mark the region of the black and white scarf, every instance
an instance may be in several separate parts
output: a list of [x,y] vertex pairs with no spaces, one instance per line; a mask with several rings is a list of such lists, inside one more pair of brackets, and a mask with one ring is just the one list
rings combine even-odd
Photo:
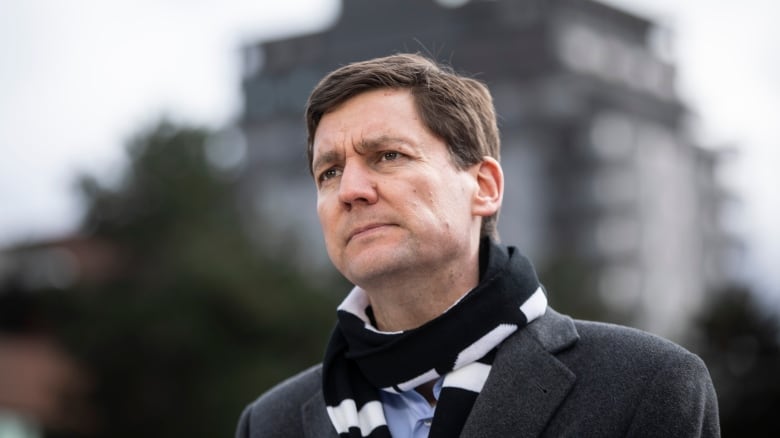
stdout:
[[443,314],[418,328],[401,332],[382,332],[374,327],[365,290],[355,287],[338,309],[338,324],[331,337],[323,363],[323,391],[329,417],[340,437],[390,437],[378,391],[403,392],[444,376],[429,436],[433,438],[458,436],[474,403],[486,380],[498,345],[513,333],[544,313],[547,305],[547,299],[530,262],[513,247],[502,247],[483,238],[480,254],[480,283]]

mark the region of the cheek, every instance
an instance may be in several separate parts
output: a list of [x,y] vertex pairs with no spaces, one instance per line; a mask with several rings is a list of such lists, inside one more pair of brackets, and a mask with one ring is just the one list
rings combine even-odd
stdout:
[[319,218],[322,223],[327,217],[332,217],[332,213],[334,205],[334,200],[331,194],[327,193],[319,192],[318,191],[316,199],[316,211]]
[[320,223],[323,229],[323,231],[325,230],[326,216],[325,209],[318,204],[317,207],[316,212]]
[[425,190],[415,197],[409,200],[407,204],[408,215],[416,219],[418,223],[426,223],[437,228],[442,227],[446,227],[450,221],[450,217],[456,206],[451,200],[451,196],[445,192],[438,192],[435,190]]
[[318,203],[317,208],[317,215],[326,241],[329,240],[330,236],[333,232],[334,228],[334,222],[332,210],[326,205]]

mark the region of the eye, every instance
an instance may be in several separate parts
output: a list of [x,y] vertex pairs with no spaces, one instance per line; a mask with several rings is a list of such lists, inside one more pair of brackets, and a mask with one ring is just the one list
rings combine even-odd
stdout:
[[382,153],[381,158],[384,161],[392,161],[397,159],[402,155],[398,152],[394,151],[387,151]]
[[327,181],[340,175],[341,171],[337,168],[334,167],[327,169],[321,173],[320,174],[318,179],[320,183]]

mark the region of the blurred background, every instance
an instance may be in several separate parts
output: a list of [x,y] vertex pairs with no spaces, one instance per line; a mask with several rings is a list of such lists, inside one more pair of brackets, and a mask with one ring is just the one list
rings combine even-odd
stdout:
[[196,1],[0,0],[0,438],[174,436],[231,436],[242,408],[273,383],[319,361],[334,321],[335,307],[350,287],[328,264],[314,208],[314,190],[307,169],[302,109],[311,87],[328,71],[352,61],[404,51],[421,52],[489,84],[500,117],[507,188],[499,227],[504,243],[516,245],[534,260],[553,306],[573,316],[627,324],[671,338],[705,358],[718,390],[724,435],[773,436],[780,430],[780,335],[780,271],[774,267],[780,252],[779,148],[780,78],[780,6],[768,0],[738,2],[615,0],[382,0]]

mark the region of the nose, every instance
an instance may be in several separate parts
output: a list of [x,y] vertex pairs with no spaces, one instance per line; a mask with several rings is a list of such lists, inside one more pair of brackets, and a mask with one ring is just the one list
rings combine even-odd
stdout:
[[352,161],[345,164],[340,177],[339,186],[339,200],[349,209],[356,205],[362,204],[369,205],[375,203],[377,200],[376,181],[371,172],[364,164],[356,161]]

